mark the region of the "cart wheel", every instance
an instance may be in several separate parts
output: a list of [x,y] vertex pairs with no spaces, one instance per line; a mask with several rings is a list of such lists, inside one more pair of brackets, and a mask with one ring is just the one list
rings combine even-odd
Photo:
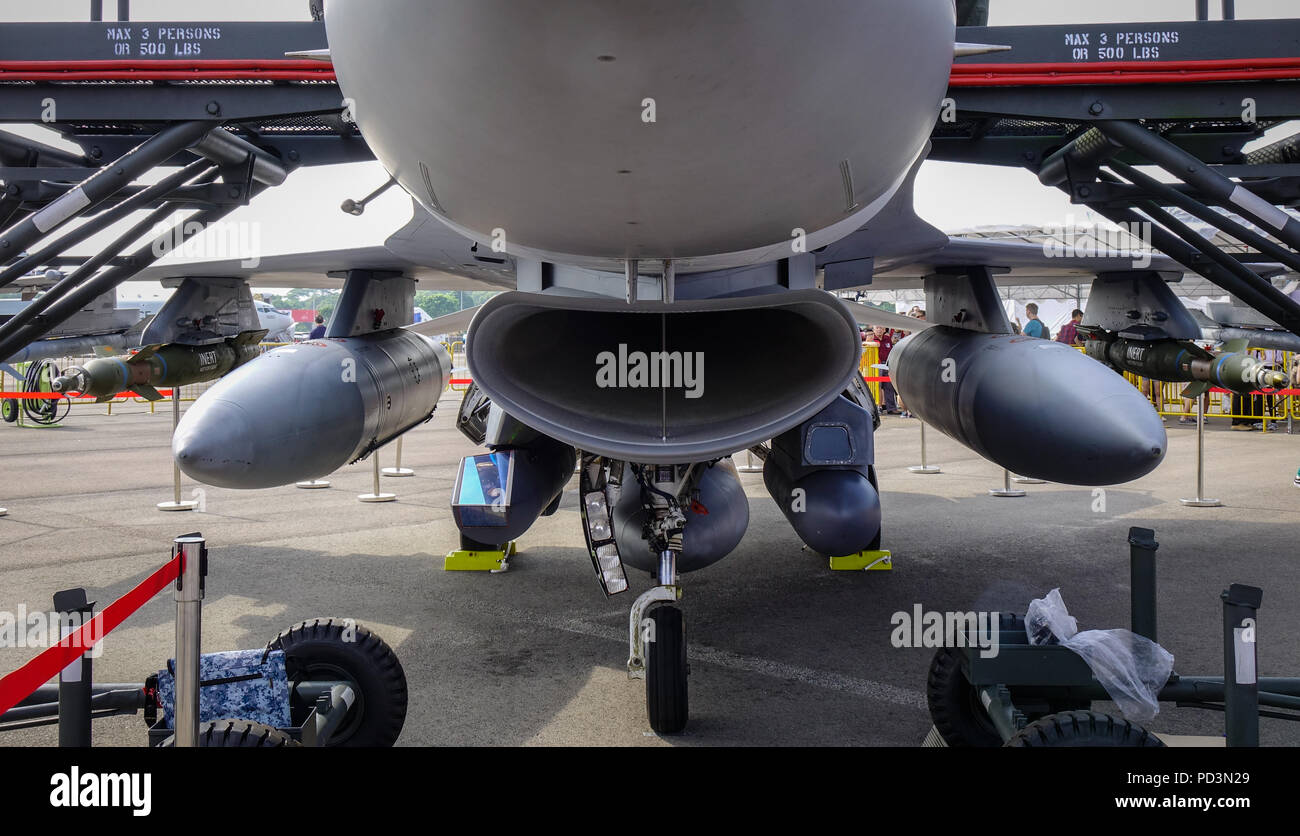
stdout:
[[[200,725],[198,745],[204,748],[273,748],[298,747],[302,744],[287,734],[277,729],[258,722],[235,719],[224,719]],[[175,746],[175,736],[168,736],[159,746],[163,748],[171,748]]]
[[[299,623],[283,631],[267,648],[284,651],[287,673],[291,683],[310,680],[328,680],[348,682],[357,698],[339,727],[325,745],[329,747],[388,747],[394,744],[402,730],[407,708],[407,683],[402,666],[391,648],[378,636],[362,625],[344,619],[314,619]],[[302,725],[312,706],[295,702],[291,705],[294,725]]]
[[1001,737],[979,701],[977,690],[970,684],[961,670],[959,651],[955,648],[939,648],[934,655],[927,680],[926,697],[932,720],[936,729],[950,747],[996,747],[1002,745]]
[[[1093,703],[1089,700],[1075,699],[1047,700],[1047,711],[1035,711],[1030,708],[1023,708],[1028,719],[1031,722],[1050,715],[1074,711],[1090,711]],[[1013,702],[1021,709],[1022,703],[1029,704],[1029,699],[1019,699],[1019,689],[1013,685],[1010,689]]]
[[684,730],[688,720],[688,670],[685,629],[682,610],[674,606],[659,606],[650,611],[648,617],[653,623],[653,641],[648,643],[647,658],[646,693],[647,711],[652,729],[659,734],[676,734]]
[[13,423],[17,422],[19,409],[17,400],[9,398],[4,399],[0,399],[0,417],[4,422]]
[[1020,730],[1005,743],[1006,747],[1030,748],[1063,747],[1097,748],[1102,747],[1165,747],[1163,741],[1142,727],[1119,718],[1093,711],[1071,711],[1045,716]]

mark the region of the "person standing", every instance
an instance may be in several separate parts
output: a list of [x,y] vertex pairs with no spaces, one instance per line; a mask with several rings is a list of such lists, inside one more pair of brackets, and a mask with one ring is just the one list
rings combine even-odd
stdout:
[[1023,334],[1026,336],[1043,339],[1050,339],[1050,332],[1046,325],[1038,318],[1038,314],[1039,310],[1037,304],[1030,302],[1025,307],[1028,321],[1023,328]]
[[325,336],[326,330],[323,317],[320,315],[315,316],[315,326],[309,334],[309,339],[319,339]]
[[1082,320],[1083,314],[1082,310],[1078,309],[1074,309],[1071,315],[1071,319],[1065,323],[1056,337],[1056,341],[1072,346],[1083,345],[1083,340],[1079,337],[1077,329]]
[[[881,326],[873,326],[872,333],[867,336],[866,345],[875,345],[878,350],[878,362],[882,365],[887,365],[888,357],[894,345],[894,332]],[[890,381],[881,382],[881,394],[883,410],[887,414],[895,415],[900,414],[901,410],[897,408],[896,393]]]

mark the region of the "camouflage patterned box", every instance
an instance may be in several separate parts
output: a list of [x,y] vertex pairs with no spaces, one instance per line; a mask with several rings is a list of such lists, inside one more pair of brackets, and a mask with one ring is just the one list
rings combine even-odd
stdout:
[[[273,727],[284,728],[290,725],[289,687],[283,651],[257,649],[206,654],[201,656],[199,665],[200,687],[200,723],[224,719],[243,719],[257,721]],[[163,723],[169,729],[174,727],[174,660],[168,660],[167,669],[158,673],[158,698],[163,710]]]

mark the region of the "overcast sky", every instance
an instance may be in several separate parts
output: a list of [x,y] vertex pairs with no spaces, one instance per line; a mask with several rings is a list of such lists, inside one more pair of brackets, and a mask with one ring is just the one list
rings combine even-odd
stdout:
[[[231,221],[256,221],[261,255],[379,243],[410,216],[409,199],[397,188],[369,206],[361,219],[345,215],[337,207],[344,198],[363,196],[387,178],[377,163],[297,170],[284,187],[271,190],[229,217]],[[1030,224],[1061,223],[1071,216],[1082,221],[1082,212],[1057,191],[1043,187],[1025,170],[931,162],[924,165],[917,183],[916,205],[920,216],[946,230],[998,224]],[[990,25],[1178,21],[1194,19],[1194,0],[1090,0],[1080,3],[1051,0],[991,0]],[[221,0],[217,3],[194,0],[134,0],[131,11],[135,20],[310,20],[307,0]],[[89,0],[0,0],[0,21],[87,21]],[[1300,0],[1237,0],[1238,18],[1279,18],[1298,15]],[[115,16],[116,0],[104,0],[106,18]],[[79,252],[94,251],[98,238],[92,238]],[[1218,17],[1219,2],[1211,0],[1212,17]],[[373,0],[377,13],[383,8],[382,0]]]

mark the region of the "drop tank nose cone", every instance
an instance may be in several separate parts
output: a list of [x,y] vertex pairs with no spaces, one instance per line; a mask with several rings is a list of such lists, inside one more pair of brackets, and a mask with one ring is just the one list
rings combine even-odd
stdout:
[[255,460],[253,423],[244,408],[230,400],[199,400],[187,411],[178,426],[172,442],[173,455],[182,472],[196,481],[213,486],[233,488],[255,488],[269,486],[259,483],[254,466]]
[[1149,473],[1162,461],[1168,445],[1164,424],[1147,399],[1118,373],[1064,344],[1021,336],[978,333],[940,326],[915,334],[896,347],[890,358],[897,388],[910,410],[935,427],[989,459],[1018,474],[1066,484],[1105,485],[1131,481]]

